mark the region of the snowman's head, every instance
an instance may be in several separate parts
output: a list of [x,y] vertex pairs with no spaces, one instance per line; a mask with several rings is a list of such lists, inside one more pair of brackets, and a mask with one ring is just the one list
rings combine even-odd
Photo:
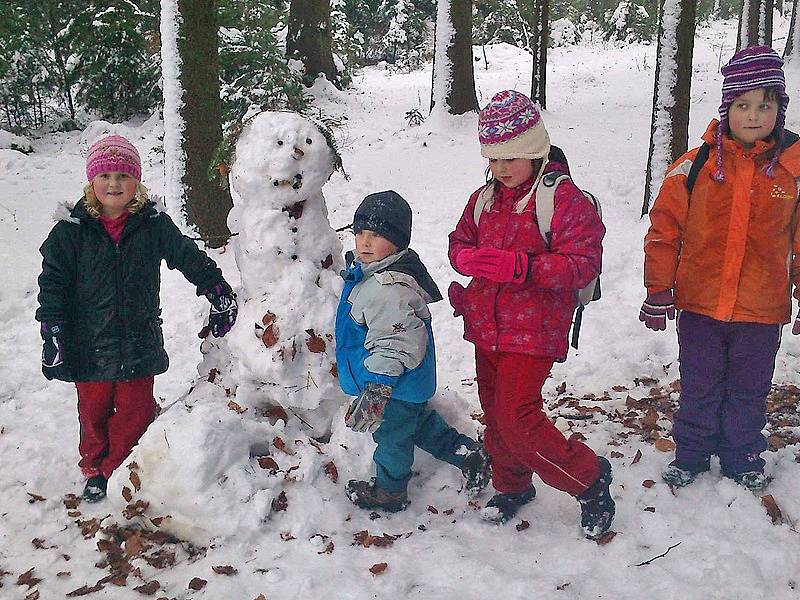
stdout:
[[319,126],[310,120],[298,114],[289,112],[263,112],[258,115],[245,127],[236,144],[235,160],[231,168],[230,179],[236,201],[247,203],[255,198],[262,206],[265,202],[272,208],[281,209],[309,197],[320,190],[330,177],[334,169],[336,156]]

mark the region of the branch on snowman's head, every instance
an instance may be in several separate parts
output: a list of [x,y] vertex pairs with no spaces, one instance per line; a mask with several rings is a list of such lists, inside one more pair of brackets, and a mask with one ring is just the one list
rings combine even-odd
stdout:
[[[263,112],[271,111],[262,111],[251,115],[240,121],[233,124],[228,130],[215,150],[207,172],[209,181],[216,181],[220,187],[227,189],[229,185],[228,175],[235,160],[236,145],[241,134],[250,122]],[[339,172],[348,182],[350,178],[344,168],[340,152],[332,130],[339,124],[337,120],[323,116],[322,113],[317,117],[295,111],[282,110],[273,112],[284,112],[297,114],[307,119],[315,125],[325,139],[334,156],[333,165],[334,170]]]

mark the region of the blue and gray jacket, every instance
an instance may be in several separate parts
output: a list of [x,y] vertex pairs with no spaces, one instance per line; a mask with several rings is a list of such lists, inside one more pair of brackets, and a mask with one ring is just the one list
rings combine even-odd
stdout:
[[352,252],[347,253],[348,268],[342,273],[345,283],[337,310],[336,325],[336,349],[338,381],[345,394],[356,396],[363,390],[367,383],[373,382],[393,386],[392,398],[413,403],[424,403],[432,396],[436,388],[435,347],[428,304],[443,299],[440,292],[416,253],[410,249],[405,249],[380,261],[366,265],[352,261]]

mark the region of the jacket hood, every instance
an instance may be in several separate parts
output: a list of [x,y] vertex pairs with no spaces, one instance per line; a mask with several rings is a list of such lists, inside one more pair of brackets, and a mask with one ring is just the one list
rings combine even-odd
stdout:
[[440,291],[416,252],[412,248],[407,248],[380,261],[366,265],[355,261],[355,254],[349,250],[344,257],[349,273],[358,268],[362,271],[364,279],[372,274],[381,284],[388,284],[397,282],[412,286],[418,290],[426,303],[431,304],[439,301],[443,298]]

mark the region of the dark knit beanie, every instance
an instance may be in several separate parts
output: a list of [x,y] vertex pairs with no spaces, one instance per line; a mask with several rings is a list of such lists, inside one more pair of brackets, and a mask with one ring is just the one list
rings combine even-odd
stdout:
[[412,212],[407,202],[396,192],[389,190],[367,195],[355,212],[352,228],[356,234],[364,230],[373,231],[390,241],[399,249],[404,249],[408,247],[410,242],[412,221]]
[[723,76],[722,97],[719,109],[720,121],[715,138],[717,154],[714,178],[717,182],[725,181],[722,166],[722,136],[729,130],[728,117],[729,108],[737,97],[750,91],[762,88],[773,91],[778,99],[778,112],[773,136],[777,146],[776,151],[765,170],[771,177],[777,164],[781,143],[783,139],[786,111],[789,99],[785,89],[785,78],[782,68],[784,63],[780,56],[770,46],[754,46],[739,50],[721,70]]

